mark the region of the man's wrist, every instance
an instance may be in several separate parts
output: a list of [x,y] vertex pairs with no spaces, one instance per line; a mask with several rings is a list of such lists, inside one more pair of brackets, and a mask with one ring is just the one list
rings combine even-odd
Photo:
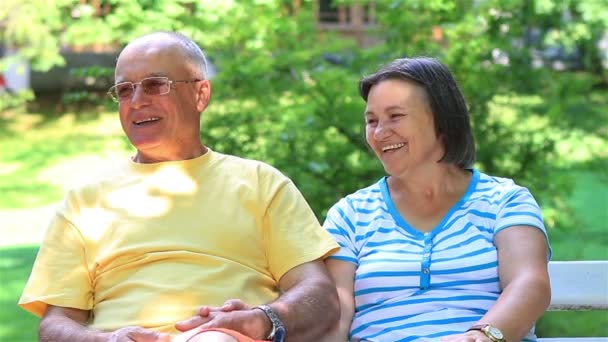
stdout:
[[268,316],[263,311],[258,308],[252,308],[251,310],[256,316],[255,322],[258,322],[254,328],[255,333],[254,338],[260,340],[265,340],[271,332],[273,327],[272,323]]
[[254,308],[263,312],[267,317],[271,323],[271,329],[269,334],[264,339],[268,340],[283,342],[285,338],[285,327],[283,323],[277,314],[273,309],[273,308],[268,305],[260,305]]

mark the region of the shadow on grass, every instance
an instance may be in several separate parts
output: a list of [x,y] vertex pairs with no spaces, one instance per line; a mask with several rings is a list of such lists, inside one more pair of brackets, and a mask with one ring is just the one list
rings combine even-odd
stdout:
[[84,123],[97,120],[102,113],[117,111],[117,105],[108,98],[105,98],[105,92],[101,93],[90,92],[91,100],[82,102],[70,103],[63,100],[61,93],[42,94],[37,94],[35,99],[24,104],[10,108],[6,108],[4,112],[0,112],[0,134],[5,137],[22,135],[19,129],[15,129],[15,124],[21,114],[25,114],[36,115],[40,117],[37,121],[30,129],[41,129],[50,126],[52,126],[66,114],[71,115],[73,114],[76,122]]
[[18,247],[6,247],[0,248],[0,309],[0,337],[0,341],[23,342],[28,342],[37,341],[37,332],[38,318],[22,309],[17,304],[22,291],[30,272],[38,250],[38,246],[20,246]]
[[[131,150],[128,140],[120,131],[117,117],[111,124],[107,119],[115,117],[108,112],[92,109],[81,113],[58,113],[49,111],[31,114],[16,112],[0,113],[0,144],[3,148],[0,160],[0,194],[0,209],[17,209],[44,206],[62,199],[64,192],[64,186],[75,180],[66,175],[78,173],[79,165],[71,165],[66,173],[57,173],[57,168],[65,163],[74,162],[77,156],[100,156],[99,159],[122,150],[126,151]],[[83,176],[96,170],[84,168]]]

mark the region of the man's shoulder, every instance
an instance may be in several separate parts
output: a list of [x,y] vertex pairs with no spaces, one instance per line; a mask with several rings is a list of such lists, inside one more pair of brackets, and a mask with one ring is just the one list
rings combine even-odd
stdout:
[[128,172],[129,168],[129,157],[125,157],[111,162],[85,177],[83,177],[70,186],[68,190],[70,192],[84,192],[105,187],[109,184],[112,184],[124,180],[125,176]]
[[215,152],[218,155],[219,163],[216,163],[219,167],[227,169],[232,174],[236,174],[240,175],[247,174],[255,174],[263,176],[272,175],[286,177],[280,170],[268,163],[257,159],[253,159],[234,155]]

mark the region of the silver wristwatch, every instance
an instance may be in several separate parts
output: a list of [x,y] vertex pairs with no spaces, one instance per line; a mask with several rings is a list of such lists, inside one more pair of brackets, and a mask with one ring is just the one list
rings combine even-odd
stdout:
[[269,334],[266,338],[266,340],[276,342],[280,342],[284,341],[285,337],[286,330],[282,322],[274,310],[270,306],[266,305],[260,305],[255,307],[255,309],[262,310],[271,322],[272,326],[271,332]]

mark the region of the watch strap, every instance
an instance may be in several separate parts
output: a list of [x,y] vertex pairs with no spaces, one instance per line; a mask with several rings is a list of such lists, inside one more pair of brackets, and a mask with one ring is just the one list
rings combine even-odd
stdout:
[[486,327],[487,324],[476,324],[467,329],[467,333],[469,331],[477,330],[475,331],[484,331],[482,330],[485,326]]
[[501,331],[497,328],[490,324],[484,323],[486,324],[476,324],[470,327],[467,331],[481,331],[487,337],[494,342],[506,342],[506,340],[503,335]]
[[282,322],[274,310],[270,306],[266,305],[259,305],[253,309],[258,309],[264,312],[271,322],[272,326],[271,332],[269,334],[266,338],[266,340],[277,342],[284,342],[286,330]]

